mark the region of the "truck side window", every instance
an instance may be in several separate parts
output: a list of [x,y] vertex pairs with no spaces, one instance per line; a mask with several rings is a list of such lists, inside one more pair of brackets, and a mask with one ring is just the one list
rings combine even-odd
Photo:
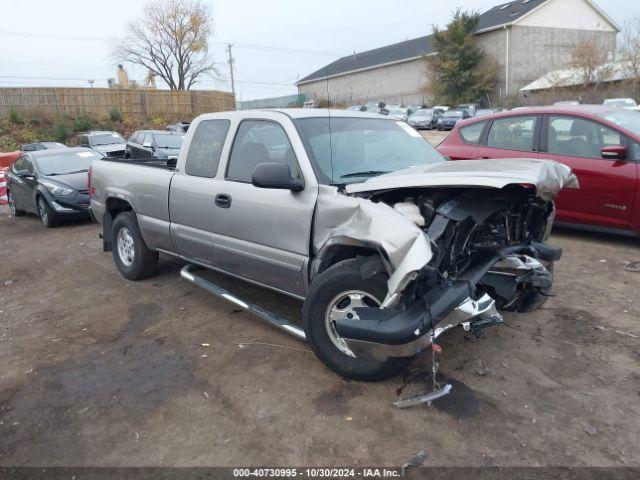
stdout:
[[300,178],[300,172],[297,159],[284,129],[277,122],[262,120],[245,120],[240,125],[231,152],[227,174],[227,179],[242,182],[251,182],[253,171],[258,164],[269,162],[276,162],[288,164],[294,177]]
[[185,164],[185,172],[189,175],[208,178],[212,178],[216,176],[223,146],[230,126],[230,121],[221,119],[219,120],[205,120],[200,122],[191,141]]

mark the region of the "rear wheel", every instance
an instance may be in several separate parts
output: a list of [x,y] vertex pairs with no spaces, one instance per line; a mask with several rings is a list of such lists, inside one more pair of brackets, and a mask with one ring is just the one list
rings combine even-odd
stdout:
[[303,316],[307,339],[313,351],[328,368],[345,377],[356,380],[371,381],[383,380],[397,375],[411,362],[412,358],[390,358],[383,362],[356,357],[349,348],[345,340],[338,335],[335,326],[336,320],[343,318],[358,318],[353,308],[364,307],[379,307],[386,296],[388,277],[384,274],[378,274],[368,278],[363,278],[358,261],[354,259],[337,263],[319,275],[314,281],[303,307]]
[[10,209],[11,215],[15,217],[23,216],[25,213],[25,211],[18,209],[15,200],[11,191],[7,191],[7,199]]
[[49,204],[41,194],[37,199],[38,213],[40,217],[42,222],[47,228],[51,228],[57,226],[57,219],[54,211]]
[[149,277],[154,273],[159,257],[158,253],[149,249],[146,245],[138,227],[134,212],[124,212],[119,214],[113,222],[111,243],[112,247],[112,254],[117,267],[121,274],[126,278],[132,280],[137,280]]

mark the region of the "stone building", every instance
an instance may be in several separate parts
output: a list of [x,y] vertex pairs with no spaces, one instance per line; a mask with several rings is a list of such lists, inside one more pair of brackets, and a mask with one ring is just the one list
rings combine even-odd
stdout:
[[[481,14],[476,36],[481,47],[500,64],[499,84],[494,95],[499,98],[517,95],[520,89],[549,71],[564,68],[568,65],[574,48],[583,41],[594,40],[602,52],[613,54],[616,48],[616,37],[621,28],[599,7],[592,0],[517,0],[496,6]],[[301,79],[297,84],[300,93],[318,101],[329,98],[339,103],[358,104],[373,100],[382,100],[388,103],[417,104],[431,101],[425,93],[427,78],[427,56],[436,54],[429,35],[341,58]]]

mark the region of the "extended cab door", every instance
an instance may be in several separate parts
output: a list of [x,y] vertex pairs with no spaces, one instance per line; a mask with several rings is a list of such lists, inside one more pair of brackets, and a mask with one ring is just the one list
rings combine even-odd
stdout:
[[[306,288],[306,271],[310,253],[310,240],[312,220],[317,198],[317,183],[303,147],[291,119],[279,113],[264,113],[260,119],[244,119],[238,124],[226,164],[223,168],[224,181],[216,199],[219,258],[218,267],[229,272],[295,295],[304,296]],[[303,179],[305,187],[302,191],[294,192],[290,190],[259,188],[250,183],[255,166],[268,162],[287,163],[293,176]]]
[[494,118],[484,134],[481,143],[474,153],[474,159],[517,158],[538,158],[538,145],[540,117],[536,115],[514,115],[514,116]]
[[[175,175],[171,189],[170,203],[173,233],[179,251],[183,256],[243,278],[298,296],[304,296],[306,288],[306,269],[308,264],[312,218],[317,196],[317,184],[302,144],[290,119],[278,112],[262,112],[259,119],[243,119],[233,115],[229,119],[205,118],[192,127],[195,131],[188,145],[184,170]],[[304,178],[306,188],[299,192],[255,187],[250,181],[255,165],[269,161],[289,163],[292,172]]]
[[[638,178],[637,163],[632,159],[626,135],[597,121],[570,115],[549,115],[545,117],[540,158],[555,160],[572,168],[580,183],[580,189],[564,189],[556,200],[558,220],[573,223],[584,223],[613,228],[629,229],[635,200]],[[627,150],[627,156],[622,159],[614,159],[602,158],[602,148],[622,146]]]

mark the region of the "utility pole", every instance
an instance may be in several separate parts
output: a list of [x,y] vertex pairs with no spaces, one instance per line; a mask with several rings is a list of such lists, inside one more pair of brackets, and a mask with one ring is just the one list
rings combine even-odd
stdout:
[[235,100],[235,94],[236,94],[235,90],[234,71],[234,60],[232,54],[232,44],[228,44],[228,49],[227,47],[228,55],[228,60],[230,71],[231,87],[234,98]]

